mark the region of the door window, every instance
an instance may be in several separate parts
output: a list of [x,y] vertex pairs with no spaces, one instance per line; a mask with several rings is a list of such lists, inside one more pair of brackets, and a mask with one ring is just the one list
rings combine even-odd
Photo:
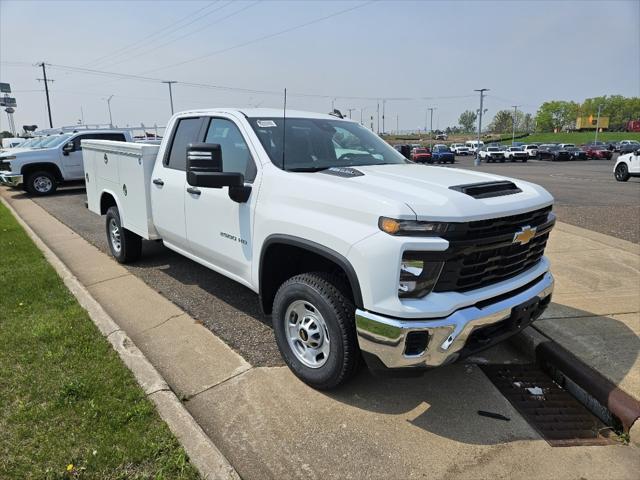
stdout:
[[126,141],[124,134],[120,133],[92,133],[90,134],[83,134],[78,136],[73,140],[74,144],[74,150],[81,150],[81,140],[101,140]]
[[219,144],[221,148],[224,172],[240,173],[244,175],[245,181],[252,182],[255,178],[257,170],[246,143],[240,131],[234,122],[223,118],[211,118],[205,139],[205,143]]
[[169,154],[164,163],[170,168],[185,171],[186,169],[186,152],[187,146],[191,143],[197,143],[201,140],[199,136],[201,125],[201,118],[182,118],[178,123],[172,141]]

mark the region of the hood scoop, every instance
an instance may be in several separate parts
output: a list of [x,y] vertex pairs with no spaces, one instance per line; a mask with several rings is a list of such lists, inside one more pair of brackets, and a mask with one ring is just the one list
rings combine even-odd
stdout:
[[350,178],[355,177],[364,176],[364,173],[354,168],[350,167],[332,167],[322,171],[322,173],[328,174],[340,177],[346,178]]
[[510,181],[494,181],[492,182],[485,182],[453,186],[449,187],[449,189],[463,193],[477,199],[482,199],[508,195],[515,194],[523,191]]

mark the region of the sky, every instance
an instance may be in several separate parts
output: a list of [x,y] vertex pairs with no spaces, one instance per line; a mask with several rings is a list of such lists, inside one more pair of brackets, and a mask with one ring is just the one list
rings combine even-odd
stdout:
[[[456,124],[461,111],[478,109],[479,96],[475,89],[488,88],[485,106],[489,122],[497,111],[517,105],[519,109],[533,114],[542,102],[554,99],[578,101],[600,95],[640,96],[640,1],[383,1],[270,1],[112,1],[0,0],[0,82],[10,83],[17,105],[14,119],[18,128],[28,123],[48,128],[46,104],[40,62],[47,62],[53,126],[109,123],[108,97],[114,125],[165,125],[171,114],[167,80],[178,81],[172,86],[175,111],[213,107],[283,107],[282,90],[288,89],[287,107],[328,113],[333,106],[370,126],[372,115],[375,130],[384,105],[386,131],[430,129],[427,108],[433,108],[433,130]],[[7,114],[0,112],[0,131],[8,128]],[[113,74],[142,76],[146,79],[117,76]]]

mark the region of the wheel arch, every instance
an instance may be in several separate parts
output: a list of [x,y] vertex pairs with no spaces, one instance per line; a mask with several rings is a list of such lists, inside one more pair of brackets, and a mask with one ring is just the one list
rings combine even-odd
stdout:
[[[265,238],[260,255],[259,266],[259,293],[262,310],[267,314],[271,313],[273,299],[280,285],[289,278],[297,274],[312,271],[321,271],[342,273],[348,285],[354,304],[359,308],[363,308],[362,294],[356,272],[350,262],[341,254],[323,245],[302,238],[280,234],[275,234]],[[285,266],[278,262],[284,259],[289,260]],[[274,276],[271,272],[278,272]]]
[[108,209],[112,206],[116,206],[118,210],[120,217],[121,222],[123,222],[123,210],[121,207],[118,197],[112,191],[108,190],[103,190],[100,195],[100,214],[105,215]]
[[59,166],[54,163],[50,162],[38,162],[36,163],[28,163],[22,166],[20,172],[25,178],[30,174],[37,171],[47,171],[53,173],[56,178],[59,182],[63,182],[64,178],[60,169]]

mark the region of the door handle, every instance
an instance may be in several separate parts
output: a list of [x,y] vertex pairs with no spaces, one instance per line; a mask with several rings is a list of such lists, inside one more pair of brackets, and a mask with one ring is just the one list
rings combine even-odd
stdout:
[[153,179],[153,184],[161,186],[165,185],[164,184],[163,180],[159,178]]
[[187,192],[191,194],[199,196],[201,193],[202,192],[198,189],[193,187],[189,187],[188,189],[187,187]]

